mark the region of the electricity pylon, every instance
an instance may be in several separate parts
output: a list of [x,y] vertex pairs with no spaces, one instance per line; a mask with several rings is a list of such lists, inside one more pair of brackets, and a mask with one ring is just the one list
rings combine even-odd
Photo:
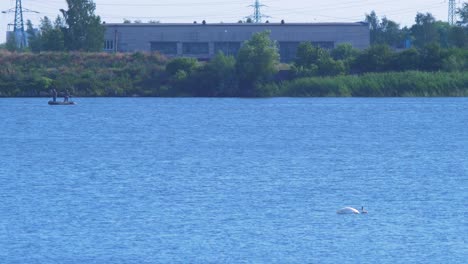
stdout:
[[[15,8],[12,8],[8,10],[4,11],[1,12],[4,13],[15,13],[15,15],[13,27],[13,33],[15,37],[17,47],[19,48],[23,48],[27,46],[27,38],[25,32],[24,25],[23,12],[29,12],[38,13],[40,12],[30,10],[28,9],[23,9],[22,6],[22,0],[16,0]],[[10,23],[9,26],[11,25]]]
[[456,0],[449,0],[448,5],[449,3],[448,14],[448,22],[450,25],[454,25],[455,24],[456,10]]
[[254,14],[251,16],[250,16],[246,18],[251,18],[254,23],[261,23],[263,18],[270,17],[262,14],[260,9],[266,5],[260,4],[259,0],[255,0],[255,1],[254,5],[250,5],[250,7],[254,7]]

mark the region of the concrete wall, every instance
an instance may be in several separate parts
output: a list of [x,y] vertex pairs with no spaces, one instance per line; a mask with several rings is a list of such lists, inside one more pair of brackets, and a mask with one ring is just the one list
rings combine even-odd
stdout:
[[[220,48],[225,52],[236,52],[238,46],[250,38],[254,33],[269,30],[272,38],[281,46],[281,42],[289,47],[281,49],[289,54],[282,57],[291,57],[291,51],[297,43],[309,41],[318,45],[335,46],[341,43],[349,43],[359,49],[364,49],[370,46],[370,32],[367,23],[320,23],[268,24],[221,24],[105,24],[106,29],[105,38],[107,51],[125,52],[144,51],[156,51],[157,47],[168,45],[168,50],[172,50],[172,45],[177,50],[177,54],[166,54],[170,56],[189,56],[201,59],[207,59],[213,57]],[[204,46],[208,44],[208,50]]]

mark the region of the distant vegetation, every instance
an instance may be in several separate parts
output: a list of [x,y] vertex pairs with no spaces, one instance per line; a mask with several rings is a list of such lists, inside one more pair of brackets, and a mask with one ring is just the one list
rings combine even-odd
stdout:
[[345,75],[334,77],[317,77],[301,78],[279,83],[271,83],[264,85],[261,89],[266,95],[279,96],[302,97],[404,97],[415,96],[420,97],[443,96],[468,96],[468,72],[436,72],[436,73],[412,71],[405,72],[373,73],[368,73],[361,75]]
[[135,95],[146,96],[154,96],[165,95],[159,91],[165,86],[163,82],[168,80],[165,70],[167,59],[157,54],[117,54],[70,52],[50,52],[37,54],[27,53],[20,53],[0,52],[0,96],[48,96],[49,90],[55,88],[61,92],[69,88],[74,96],[131,96]]
[[[417,14],[413,27],[401,29],[398,24],[386,18],[379,19],[374,12],[366,16],[371,28],[371,47],[363,51],[357,50],[348,44],[341,44],[331,50],[325,50],[305,42],[299,46],[295,61],[290,64],[280,64],[277,44],[269,38],[269,32],[257,33],[242,46],[236,57],[219,54],[209,62],[202,62],[189,58],[168,59],[156,53],[113,54],[86,52],[100,50],[102,43],[101,32],[98,25],[99,17],[94,16],[94,4],[75,10],[71,7],[52,23],[48,18],[44,18],[39,32],[32,34],[30,40],[30,50],[9,52],[11,42],[0,48],[0,96],[47,96],[50,89],[55,88],[60,91],[68,89],[76,96],[192,96],[215,97],[309,96],[468,96],[468,3],[457,11],[461,19],[454,27],[436,20],[429,14]],[[89,29],[78,27],[74,29],[70,22],[73,16],[90,18],[82,21]],[[67,0],[68,5],[75,2],[90,2],[82,0]],[[86,36],[75,42],[73,38],[80,35]],[[399,49],[411,42],[412,48]],[[32,24],[28,26],[32,32]]]

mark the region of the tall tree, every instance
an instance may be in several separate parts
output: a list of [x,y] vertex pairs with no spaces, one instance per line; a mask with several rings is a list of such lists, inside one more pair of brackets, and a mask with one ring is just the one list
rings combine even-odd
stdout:
[[371,14],[366,14],[366,18],[365,21],[369,24],[370,30],[370,38],[371,44],[375,44],[378,43],[379,36],[379,19],[376,14],[375,11],[372,11]]
[[370,12],[372,13],[366,15],[365,22],[369,23],[370,31],[371,44],[376,45],[380,44],[384,44],[395,47],[400,46],[404,39],[404,35],[401,29],[399,24],[395,22],[384,17],[380,20],[378,16],[376,15],[375,11]]
[[400,25],[397,23],[384,17],[381,22],[381,27],[380,27],[382,34],[382,43],[385,44],[395,47],[398,47],[404,40],[404,36],[400,28]]
[[104,27],[102,26],[100,17],[95,15],[96,4],[91,0],[67,0],[68,10],[61,10],[66,26],[64,27],[65,45],[68,50],[75,50],[92,51],[96,52],[102,50],[104,42]]
[[457,22],[459,23],[457,24],[461,25],[468,26],[468,2],[465,2],[461,8],[457,9],[457,14],[460,16],[461,20]]
[[48,17],[44,17],[41,21],[40,31],[41,33],[41,46],[42,50],[47,51],[61,51],[65,50],[64,35],[62,30],[63,26],[63,23],[60,17],[57,17],[53,25],[51,21]]
[[34,52],[37,52],[41,51],[42,46],[40,32],[36,29],[34,28],[32,23],[31,20],[27,20],[27,29],[26,31],[28,39],[28,43],[30,50]]
[[437,28],[436,21],[432,14],[428,13],[425,14],[421,13],[417,13],[415,20],[416,24],[411,27],[412,36],[414,37],[414,44],[419,47],[423,47],[430,43],[438,43],[440,40],[440,35]]
[[236,69],[238,74],[240,87],[241,96],[255,96],[255,89],[261,82],[266,81],[274,75],[277,71],[277,66],[279,63],[279,53],[275,42],[270,39],[270,32],[266,31],[253,34],[251,39],[244,44],[239,51],[237,58]]
[[450,44],[449,35],[452,27],[448,22],[440,21],[436,21],[434,25],[437,31],[437,34],[439,38],[438,43],[442,46],[440,47],[446,48],[450,46]]

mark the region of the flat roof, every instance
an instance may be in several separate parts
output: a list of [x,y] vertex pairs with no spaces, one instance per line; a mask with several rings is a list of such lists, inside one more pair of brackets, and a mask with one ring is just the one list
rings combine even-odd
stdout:
[[128,27],[160,27],[183,26],[208,26],[212,27],[225,26],[246,26],[250,27],[261,26],[366,26],[369,24],[366,22],[359,22],[349,23],[339,22],[317,23],[283,23],[285,24],[279,23],[209,23],[203,24],[202,22],[192,23],[105,23],[104,21],[103,26],[109,27],[116,26],[123,27],[121,26]]

